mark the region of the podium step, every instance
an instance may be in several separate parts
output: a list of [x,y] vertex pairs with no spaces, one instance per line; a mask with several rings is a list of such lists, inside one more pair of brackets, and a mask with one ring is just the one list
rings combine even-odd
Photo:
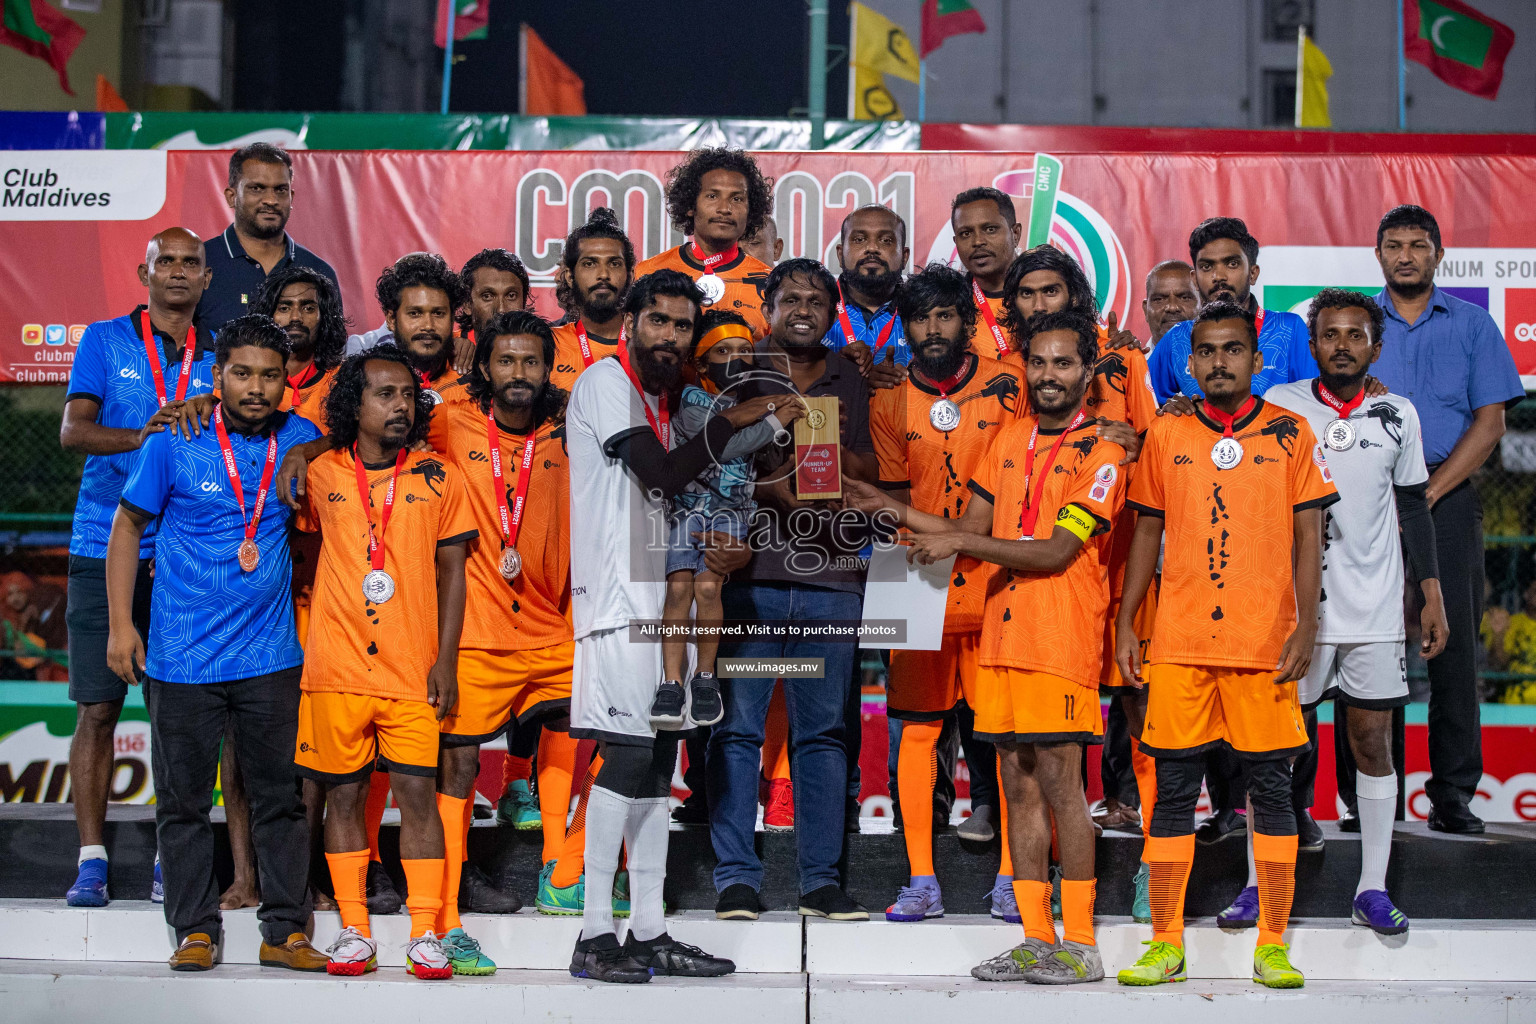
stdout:
[[[0,900],[0,959],[162,964],[174,947],[174,937],[160,906],[146,901],[115,901],[103,909],[69,909],[59,900]],[[711,913],[687,911],[669,915],[667,927],[674,937],[735,961],[741,974],[792,974],[802,971],[802,924],[797,914],[779,912],[766,914],[755,923],[717,921]],[[487,955],[500,964],[535,971],[565,971],[581,927],[580,917],[548,917],[526,909],[514,915],[464,915],[466,929],[480,941]],[[223,963],[256,966],[261,939],[255,909],[224,912]],[[371,930],[378,945],[381,968],[404,967],[404,947],[409,936],[409,917],[403,913],[371,918]],[[312,941],[323,950],[341,929],[338,914],[316,913]],[[628,925],[619,921],[621,938]]]
[[206,973],[174,973],[162,965],[0,960],[0,1003],[5,1021],[57,1024],[164,1024],[168,1021],[216,1021],[220,1024],[270,1024],[274,1021],[377,1021],[392,1024],[440,1024],[444,1021],[557,1021],[577,1024],[676,1024],[680,1021],[725,1020],[749,1011],[755,1024],[805,1024],[807,1015],[804,975],[741,975],[720,979],[656,979],[642,985],[612,985],[574,979],[564,972],[528,970],[500,971],[492,977],[425,982],[390,968],[353,980],[228,963]]
[[[1418,920],[1405,936],[1382,937],[1342,919],[1298,919],[1289,932],[1292,962],[1311,980],[1349,981],[1500,982],[1536,979],[1536,924],[1507,921]],[[939,976],[969,979],[971,967],[1023,940],[1021,928],[984,917],[958,915],[917,923],[808,921],[806,929],[806,971],[813,976]],[[1208,920],[1192,922],[1186,930],[1187,968],[1191,979],[1250,979],[1256,931],[1227,932]],[[1096,936],[1108,974],[1131,964],[1141,955],[1151,929],[1125,918],[1099,917]]]

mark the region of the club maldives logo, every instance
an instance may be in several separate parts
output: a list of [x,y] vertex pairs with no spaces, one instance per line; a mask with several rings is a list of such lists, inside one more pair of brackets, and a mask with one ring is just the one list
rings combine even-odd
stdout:
[[[1123,324],[1131,312],[1130,268],[1126,251],[1111,225],[1088,203],[1062,189],[1062,163],[1057,157],[1037,152],[1031,168],[1009,170],[995,176],[992,185],[1017,200],[1026,230],[1020,244],[1026,249],[1046,242],[1073,256],[1084,269],[1094,289],[1096,302],[1103,316],[1114,310]],[[960,266],[947,220],[932,243],[928,259]]]

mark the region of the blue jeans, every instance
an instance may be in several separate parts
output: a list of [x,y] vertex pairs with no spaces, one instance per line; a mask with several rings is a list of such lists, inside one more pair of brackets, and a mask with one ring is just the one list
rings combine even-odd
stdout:
[[[824,677],[784,679],[789,725],[800,893],[840,882],[836,866],[842,850],[848,763],[844,709],[852,678],[855,641],[801,641],[767,638],[721,645],[723,657],[800,657],[824,659]],[[711,735],[707,761],[712,841],[718,862],[713,875],[717,892],[740,882],[760,891],[764,867],[754,847],[758,786],[766,713],[776,680],[772,676],[721,679],[726,713]],[[783,584],[726,586],[723,596],[725,619],[792,620],[807,622],[859,619],[862,603],[859,595],[810,586]]]

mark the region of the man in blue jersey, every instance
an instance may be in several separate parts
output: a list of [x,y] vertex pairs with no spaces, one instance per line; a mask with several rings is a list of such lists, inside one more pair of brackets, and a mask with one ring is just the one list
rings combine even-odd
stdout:
[[[152,237],[137,275],[148,291],[148,302],[124,316],[92,324],[83,335],[73,361],[60,434],[62,447],[86,455],[71,536],[67,612],[70,659],[69,697],[77,704],[77,722],[70,752],[71,793],[80,837],[79,874],[66,899],[70,906],[104,906],[108,899],[104,820],[114,757],[113,740],[127,685],[107,668],[107,596],[105,573],[108,537],[119,498],[146,439],[167,429],[188,397],[209,392],[213,386],[213,347],[211,334],[193,328],[193,314],[210,279],[200,238],[184,228],[169,228]],[[133,598],[134,618],[141,630],[149,626],[154,524],[148,524],[140,543],[137,582]]]
[[[173,970],[206,970],[218,964],[221,927],[210,810],[226,723],[239,749],[263,896],[261,964],[322,972],[328,960],[304,936],[311,908],[307,896],[309,844],[294,762],[303,653],[297,639],[291,595],[292,561],[288,545],[289,508],[272,494],[276,466],[291,448],[320,438],[319,429],[301,416],[277,411],[285,389],[289,336],[268,317],[249,314],[227,322],[217,339],[214,384],[222,395],[210,429],[188,439],[171,430],[149,437],[122,492],[109,540],[106,567],[110,631],[106,661],[125,686],[142,679],[150,715],[158,843],[163,852],[165,915],[179,945],[169,962]],[[132,617],[140,541],[150,523],[158,522],[155,545],[157,581],[148,648]]]
[[[1261,309],[1250,292],[1259,277],[1258,255],[1259,245],[1242,220],[1230,216],[1206,219],[1189,236],[1189,250],[1201,307],[1216,301],[1230,302],[1255,311],[1263,368],[1253,376],[1253,393],[1260,396],[1273,385],[1314,378],[1319,372],[1310,350],[1306,322],[1295,313]],[[1189,369],[1192,320],[1168,328],[1148,358],[1150,377],[1159,402],[1164,403],[1178,393],[1196,399],[1204,394]]]
[[895,293],[902,280],[909,257],[906,225],[898,215],[884,205],[872,204],[855,210],[844,219],[836,249],[841,270],[838,281],[841,300],[833,322],[824,338],[824,344],[854,360],[871,388],[898,387],[905,381],[906,367],[912,356],[903,327],[894,305]]

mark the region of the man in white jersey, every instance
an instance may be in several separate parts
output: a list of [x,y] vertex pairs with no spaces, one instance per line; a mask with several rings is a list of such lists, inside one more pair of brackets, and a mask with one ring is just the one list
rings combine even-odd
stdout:
[[1368,396],[1363,388],[1368,369],[1380,353],[1383,312],[1371,298],[1356,292],[1328,288],[1316,296],[1307,315],[1311,352],[1321,370],[1319,378],[1278,385],[1265,394],[1266,400],[1305,416],[1322,445],[1341,500],[1326,511],[1319,629],[1310,670],[1299,686],[1299,700],[1307,710],[1334,696],[1348,706],[1348,734],[1356,765],[1363,862],[1351,920],[1385,935],[1405,933],[1410,925],[1385,892],[1397,788],[1391,754],[1391,711],[1409,701],[1404,658],[1405,629],[1397,596],[1404,587],[1403,550],[1423,592],[1421,655],[1429,660],[1443,651],[1449,632],[1439,583],[1433,523],[1425,496],[1427,477],[1417,412],[1408,400],[1398,395]]
[[[647,982],[653,974],[706,977],[731,974],[735,965],[667,935],[662,897],[668,842],[668,797],[677,749],[677,733],[657,736],[648,714],[663,672],[659,642],[631,641],[630,622],[662,619],[667,548],[665,501],[681,492],[741,426],[754,422],[793,396],[777,395],[740,403],[710,421],[691,441],[672,449],[670,415],[681,389],[683,364],[695,347],[703,295],[687,275],[662,269],[637,281],[627,297],[618,358],[600,360],[578,378],[569,401],[566,421],[573,523],[582,538],[571,547],[572,614],[575,639],[571,716],[571,735],[597,740],[604,760],[591,789],[586,814],[586,892],[611,892],[621,845],[627,846],[632,908],[630,931],[623,946],[615,938],[611,900],[588,898],[570,969],[573,976],[620,983]],[[715,533],[705,557],[710,569],[723,575],[742,567],[751,557],[745,545]]]

